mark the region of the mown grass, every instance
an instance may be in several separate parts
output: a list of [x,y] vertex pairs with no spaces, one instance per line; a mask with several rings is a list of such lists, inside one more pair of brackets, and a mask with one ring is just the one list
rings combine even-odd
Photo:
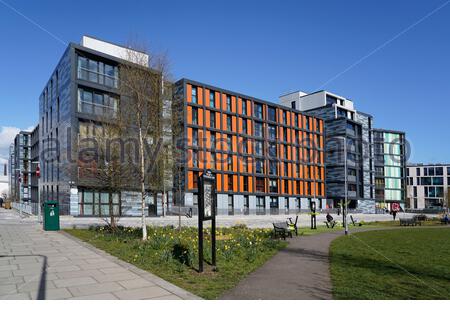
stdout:
[[[287,242],[271,238],[271,230],[263,229],[249,229],[243,226],[228,228],[217,228],[217,271],[213,271],[210,265],[205,263],[205,272],[201,274],[197,273],[198,263],[198,243],[197,228],[183,228],[181,232],[175,229],[167,227],[160,227],[148,228],[148,240],[144,242],[140,240],[142,229],[132,228],[123,228],[113,233],[103,227],[87,229],[78,229],[66,230],[66,232],[142,269],[149,271],[164,279],[201,297],[208,299],[218,298],[223,292],[233,287],[242,279],[260,266],[270,258],[280,249],[286,246]],[[206,240],[204,245],[205,261],[211,261],[211,251],[210,236],[205,228]]]
[[[333,241],[330,248],[331,270],[331,275],[333,287],[333,295],[335,299],[450,299],[450,228],[399,228],[390,230],[361,232],[347,237],[341,237]],[[393,225],[393,223],[381,223],[377,225]],[[436,223],[428,222],[432,225]]]

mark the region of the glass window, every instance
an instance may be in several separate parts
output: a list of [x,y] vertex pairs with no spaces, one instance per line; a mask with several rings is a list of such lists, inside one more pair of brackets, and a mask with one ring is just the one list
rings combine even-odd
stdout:
[[193,137],[192,141],[192,145],[197,146],[198,146],[198,130],[196,129],[192,129]]
[[232,131],[232,120],[231,116],[227,116],[227,129],[228,131]]
[[277,138],[277,127],[274,125],[268,125],[269,139],[276,140]]
[[277,169],[277,162],[275,161],[270,161],[269,164],[269,174],[273,175],[277,175],[278,174]]
[[276,109],[273,107],[269,107],[268,110],[268,120],[276,122]]
[[197,125],[198,123],[198,109],[196,108],[192,108],[192,123]]
[[248,133],[247,122],[247,120],[245,119],[243,119],[242,122],[243,133],[246,134]]
[[192,99],[192,103],[198,104],[197,103],[197,87],[193,86],[192,85],[191,93]]
[[261,196],[257,196],[256,199],[256,208],[259,209],[264,209],[265,207],[265,197]]
[[270,208],[278,208],[278,197],[270,197]]
[[260,155],[262,156],[263,154],[263,142],[261,141],[255,141],[255,154]]
[[226,97],[226,101],[227,111],[230,111],[231,113],[231,97],[227,95]]
[[272,158],[276,158],[277,156],[277,148],[275,143],[269,143],[269,156]]
[[263,109],[262,105],[258,104],[255,103],[254,108],[254,116],[260,119],[264,118],[263,117]]
[[435,170],[435,175],[438,176],[442,176],[443,174],[443,167],[436,167]]
[[210,148],[212,149],[215,149],[216,147],[216,137],[214,132],[213,131],[210,135],[210,146],[211,144]]
[[210,107],[215,107],[215,93],[214,91],[210,91]]
[[247,115],[247,104],[246,100],[242,99],[242,113],[243,115]]
[[259,137],[263,137],[263,124],[260,122],[255,122],[255,136]]
[[256,191],[259,192],[265,192],[265,179],[263,178],[256,177]]
[[270,179],[269,182],[269,192],[272,193],[278,193],[278,181],[275,179]]
[[257,159],[255,163],[256,173],[258,173],[263,174],[264,172],[264,162],[261,160]]
[[89,59],[79,56],[78,59],[78,78],[84,80],[89,81],[116,88],[118,87],[118,67],[105,63]]
[[215,119],[216,115],[215,112],[211,112],[210,115],[210,126],[211,128],[215,128],[216,127],[215,124]]

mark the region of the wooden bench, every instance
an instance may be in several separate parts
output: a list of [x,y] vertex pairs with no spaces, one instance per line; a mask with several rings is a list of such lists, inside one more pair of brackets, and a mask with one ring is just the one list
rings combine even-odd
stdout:
[[279,222],[277,223],[273,223],[274,231],[274,236],[281,236],[285,241],[287,236],[288,236],[292,238],[292,233],[288,226],[287,222]]
[[399,219],[400,223],[400,226],[414,226],[421,225],[421,223],[417,218],[415,215],[414,217],[408,218],[401,218]]

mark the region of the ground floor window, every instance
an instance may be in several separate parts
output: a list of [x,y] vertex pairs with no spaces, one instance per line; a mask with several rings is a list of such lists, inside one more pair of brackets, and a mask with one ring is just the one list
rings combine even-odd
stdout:
[[265,207],[265,197],[261,196],[257,196],[256,199],[256,208],[259,209],[264,209]]
[[120,215],[120,193],[112,193],[94,190],[84,189],[79,190],[79,211],[80,215],[85,216],[110,216],[110,195],[112,202],[112,213],[117,216]]
[[278,208],[278,197],[270,197],[270,208]]

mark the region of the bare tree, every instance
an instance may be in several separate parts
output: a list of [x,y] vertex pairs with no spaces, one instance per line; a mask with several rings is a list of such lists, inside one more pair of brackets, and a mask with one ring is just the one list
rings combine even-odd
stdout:
[[120,124],[115,122],[114,119],[116,112],[115,110],[109,110],[98,117],[96,121],[83,122],[80,126],[80,138],[78,142],[78,148],[79,156],[77,170],[78,183],[88,185],[108,194],[108,210],[101,206],[99,213],[114,231],[116,229],[120,212],[119,201],[114,201],[122,190],[133,188],[129,181],[130,168],[124,160],[125,144],[121,137],[124,131]]
[[164,163],[160,153],[163,143],[161,118],[164,101],[164,83],[168,68],[166,55],[151,55],[144,46],[132,45],[133,49],[126,50],[126,57],[122,57],[132,63],[123,63],[120,67],[120,88],[121,100],[117,119],[126,130],[126,134],[131,138],[137,137],[137,162],[133,161],[128,162],[131,166],[130,176],[138,181],[140,193],[141,211],[142,241],[147,239],[146,218],[146,210],[145,205],[148,192],[154,195],[162,189],[164,178],[161,168]]

